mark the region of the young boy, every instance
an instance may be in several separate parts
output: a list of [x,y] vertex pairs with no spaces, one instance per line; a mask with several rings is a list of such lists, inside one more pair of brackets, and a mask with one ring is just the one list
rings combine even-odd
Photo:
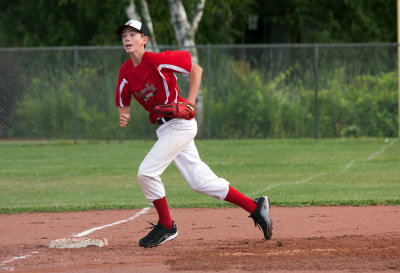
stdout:
[[[153,203],[159,217],[158,222],[148,234],[139,241],[139,245],[143,247],[156,247],[167,241],[174,239],[178,234],[177,227],[170,215],[164,187],[160,176],[172,161],[193,190],[206,195],[238,205],[248,212],[256,225],[262,229],[266,240],[270,239],[272,235],[272,224],[269,213],[269,201],[267,196],[252,200],[229,185],[228,181],[215,175],[211,169],[201,160],[194,142],[197,131],[197,121],[193,118],[173,118],[162,115],[155,110],[154,106],[181,102],[191,106],[195,104],[202,77],[202,69],[199,65],[192,63],[190,53],[185,51],[166,51],[159,53],[146,52],[145,48],[148,40],[148,34],[143,24],[135,20],[131,20],[116,29],[117,34],[121,36],[123,45],[130,58],[123,64],[120,70],[118,84],[116,91],[116,105],[118,106],[120,127],[126,127],[130,117],[130,105],[132,95],[149,113],[150,122],[159,126],[156,132],[158,139],[141,164],[138,171],[138,178],[143,192],[147,200]],[[184,73],[189,75],[190,82],[189,93],[187,99],[180,96],[174,73]]]

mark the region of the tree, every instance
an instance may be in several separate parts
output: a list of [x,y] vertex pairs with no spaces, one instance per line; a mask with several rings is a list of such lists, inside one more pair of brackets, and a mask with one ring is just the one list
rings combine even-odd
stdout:
[[0,0],[0,47],[17,47],[56,46],[91,45],[108,45],[120,43],[114,29],[121,23],[121,18],[126,18],[124,11],[127,0],[110,0],[106,1],[100,0],[83,1],[77,0]]
[[146,0],[140,0],[141,9],[142,15],[143,13],[144,21],[142,18],[137,12],[134,0],[130,0],[129,6],[127,7],[126,12],[129,19],[132,19],[144,22],[150,35],[148,42],[148,46],[150,46],[154,51],[158,51],[157,44],[153,28],[152,18],[151,18],[150,14]]
[[345,0],[295,0],[269,0],[268,2],[261,0],[257,0],[256,9],[253,8],[251,12],[257,14],[259,19],[257,31],[247,31],[248,42],[255,43],[348,43],[373,42],[396,42],[396,0],[365,0],[361,1]]
[[[396,42],[396,0],[278,0],[206,0],[201,21],[194,35],[197,44],[268,43],[274,42],[293,43],[364,42]],[[0,47],[18,47],[90,45],[119,45],[120,41],[115,33],[115,27],[128,20],[126,9],[132,0],[86,0],[0,0]],[[153,36],[160,45],[178,44],[174,28],[171,24],[168,0],[134,0],[138,8],[136,12],[141,15],[148,28],[152,28],[146,15],[150,15],[154,26]],[[193,22],[193,13],[200,0],[181,0],[187,15],[188,22]],[[250,15],[257,15],[257,30],[249,30],[247,22]]]
[[[194,9],[192,12],[193,16],[191,22],[189,22],[186,12],[181,0],[168,0],[169,7],[171,18],[171,22],[173,26],[175,34],[176,39],[179,47],[187,48],[190,52],[192,57],[192,62],[199,64],[198,54],[197,50],[195,46],[195,35],[198,28],[199,23],[203,15],[204,7],[206,0],[201,0],[196,4]],[[197,96],[196,106],[197,112],[197,121],[199,126],[199,132],[198,134],[201,138],[203,133],[204,113],[203,104],[204,102],[204,98],[202,90],[200,89]]]
[[179,47],[193,47],[195,44],[195,35],[198,28],[199,23],[203,15],[204,7],[206,0],[200,0],[200,2],[196,4],[192,13],[193,14],[191,22],[189,22],[186,12],[181,0],[168,0],[168,2],[171,18],[171,22],[175,32],[175,36],[178,43]]

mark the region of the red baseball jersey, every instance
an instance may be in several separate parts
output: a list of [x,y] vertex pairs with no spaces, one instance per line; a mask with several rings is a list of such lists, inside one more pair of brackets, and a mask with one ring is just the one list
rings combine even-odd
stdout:
[[125,107],[130,106],[132,95],[149,113],[149,118],[153,125],[160,116],[153,111],[153,106],[163,104],[174,102],[187,101],[180,96],[177,84],[177,79],[174,73],[182,73],[189,74],[192,66],[190,53],[185,51],[165,51],[160,53],[145,52],[139,65],[135,67],[130,59],[125,62],[121,67],[119,75],[118,85],[116,91],[116,105],[120,107]]

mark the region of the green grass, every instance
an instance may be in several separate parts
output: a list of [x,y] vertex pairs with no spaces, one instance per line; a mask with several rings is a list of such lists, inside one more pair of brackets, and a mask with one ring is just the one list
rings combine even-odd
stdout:
[[[321,140],[305,139],[295,140],[216,140],[196,142],[201,157],[216,174],[230,181],[231,185],[252,198],[267,194],[274,205],[285,206],[400,204],[400,142],[395,139],[325,139]],[[137,169],[145,155],[153,145],[153,141],[131,141],[133,142],[88,143],[74,144],[66,142],[0,142],[0,213],[15,213],[25,211],[61,211],[98,209],[139,208],[149,206],[141,191],[136,175]],[[229,204],[197,193],[191,190],[172,164],[162,176],[167,192],[168,203],[172,207],[214,207],[229,206]]]

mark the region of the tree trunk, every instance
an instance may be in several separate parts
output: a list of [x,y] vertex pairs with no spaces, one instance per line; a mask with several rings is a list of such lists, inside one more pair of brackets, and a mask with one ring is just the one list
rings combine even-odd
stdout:
[[[199,64],[197,48],[195,46],[195,34],[197,30],[200,21],[202,17],[205,3],[206,0],[202,0],[198,3],[193,12],[192,22],[188,22],[187,14],[185,10],[181,0],[168,0],[169,7],[171,18],[171,22],[173,26],[175,34],[176,39],[180,48],[186,48],[191,54],[193,63]],[[196,115],[196,119],[198,123],[198,137],[203,138],[204,136],[203,123],[204,125],[204,101],[202,89],[200,88],[197,98],[196,103],[196,107],[197,111]]]
[[157,52],[159,51],[158,48],[154,32],[152,21],[146,0],[141,0],[140,2],[142,7],[141,8],[142,14],[146,23],[147,29],[150,37],[149,38],[150,44],[152,51]]
[[158,52],[158,48],[154,33],[152,21],[146,0],[142,0],[140,1],[142,14],[144,19],[144,22],[141,17],[137,12],[137,10],[133,0],[130,0],[130,3],[126,11],[128,18],[140,21],[145,24],[149,35],[149,39],[147,43],[147,44],[151,49],[151,51]]

